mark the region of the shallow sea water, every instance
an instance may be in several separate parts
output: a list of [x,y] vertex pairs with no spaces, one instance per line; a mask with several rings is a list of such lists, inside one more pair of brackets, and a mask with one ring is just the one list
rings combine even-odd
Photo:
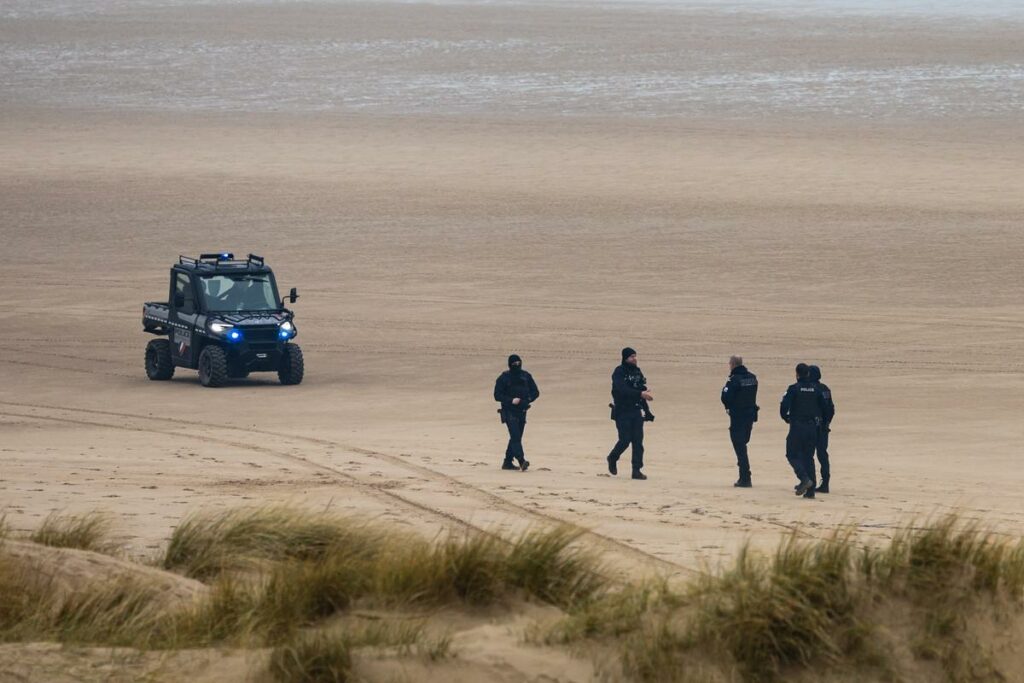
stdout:
[[[1024,47],[1008,59],[1003,52],[996,59],[948,57],[938,52],[925,58],[801,58],[799,51],[759,52],[780,28],[778,17],[798,17],[813,22],[815,40],[827,40],[830,31],[841,37],[843,16],[885,17],[888,21],[963,22],[963,31],[984,31],[986,26],[1024,20],[1024,3],[986,0],[979,2],[859,2],[852,0],[709,2],[677,3],[655,0],[622,0],[600,3],[612,11],[672,14],[682,11],[724,16],[733,13],[771,17],[762,23],[738,23],[732,36],[727,22],[713,41],[698,35],[657,36],[649,44],[607,32],[592,35],[510,29],[456,38],[427,26],[420,36],[322,38],[283,31],[252,38],[242,31],[177,32],[172,21],[165,30],[137,30],[208,9],[254,12],[311,7],[345,12],[345,3],[249,2],[243,0],[6,0],[0,3],[3,34],[13,37],[0,43],[0,103],[84,108],[188,111],[325,111],[452,115],[457,114],[761,118],[822,115],[860,119],[975,118],[1015,116],[1024,111]],[[516,3],[499,0],[490,4],[508,8],[593,12],[596,2]],[[115,25],[120,21],[133,28],[124,32],[87,30],[76,36],[76,26]],[[37,41],[19,32],[20,25],[36,29],[45,26]],[[744,44],[752,25],[762,42]],[[794,39],[779,33],[778,42]]]

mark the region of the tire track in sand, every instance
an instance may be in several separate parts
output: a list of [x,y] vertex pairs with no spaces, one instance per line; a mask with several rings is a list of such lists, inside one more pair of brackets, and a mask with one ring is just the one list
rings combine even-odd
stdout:
[[[256,434],[312,444],[321,448],[334,448],[399,467],[446,489],[450,488],[489,504],[487,508],[490,512],[500,511],[517,519],[525,517],[535,519],[547,524],[575,524],[554,515],[525,507],[491,492],[398,456],[325,439],[259,429],[129,413],[19,402],[0,401],[0,405],[17,408],[99,416],[138,421],[161,422],[191,427],[204,427],[214,430]],[[168,429],[87,420],[34,413],[17,413],[4,410],[1,415],[165,435],[225,445],[261,453],[300,464],[310,469],[341,478],[372,495],[394,499],[407,506],[443,519],[478,533],[492,533],[454,514],[400,494],[378,483],[368,482],[350,473],[293,453],[260,445],[213,436],[199,435]],[[665,559],[612,537],[584,528],[584,535],[614,554],[639,560],[644,565],[655,564],[674,573],[693,572],[692,568]]]

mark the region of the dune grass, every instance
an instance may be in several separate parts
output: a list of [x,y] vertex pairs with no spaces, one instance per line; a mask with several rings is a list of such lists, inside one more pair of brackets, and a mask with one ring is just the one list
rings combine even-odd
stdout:
[[[175,530],[162,564],[208,581],[209,595],[196,604],[168,611],[156,588],[142,580],[98,580],[69,595],[51,595],[23,572],[0,574],[0,626],[8,625],[8,639],[32,637],[74,643],[121,645],[150,649],[212,646],[221,644],[282,646],[295,640],[302,630],[319,627],[328,617],[345,613],[354,606],[413,609],[462,605],[473,607],[525,599],[565,605],[588,599],[606,585],[596,560],[577,545],[579,531],[565,528],[530,531],[510,542],[491,534],[449,535],[433,541],[364,521],[282,507],[244,509],[189,517]],[[98,535],[85,544],[86,531],[100,528],[80,521],[100,518],[85,517],[72,520],[53,518],[39,538],[52,542],[69,528],[83,544],[96,548]],[[434,658],[444,658],[448,645],[434,640],[426,647]]]
[[264,579],[258,607],[271,622],[321,617],[347,608],[354,600],[367,600],[382,604],[438,605],[456,603],[485,606],[518,594],[552,604],[565,606],[588,598],[606,585],[595,557],[578,546],[580,531],[566,526],[530,531],[511,541],[489,534],[451,535],[432,541],[360,520],[281,507],[247,509],[188,517],[174,532],[162,565],[208,582],[228,574],[263,568]]
[[728,569],[704,573],[686,586],[658,582],[612,586],[594,556],[581,548],[578,530],[566,527],[532,530],[510,540],[486,534],[444,536],[433,541],[363,521],[276,507],[189,517],[176,532],[163,563],[209,582],[209,594],[195,604],[170,609],[157,588],[143,580],[96,581],[70,594],[51,590],[46,575],[0,557],[0,640],[45,640],[154,649],[220,646],[272,646],[271,671],[278,681],[353,680],[353,650],[368,648],[438,660],[450,655],[450,639],[429,635],[421,622],[387,620],[367,625],[353,619],[354,608],[411,611],[510,604],[523,598],[561,607],[566,617],[531,635],[530,641],[597,652],[620,651],[610,677],[643,682],[777,681],[820,668],[879,679],[900,679],[892,657],[898,638],[918,661],[936,663],[950,682],[996,680],[1002,675],[977,639],[973,618],[994,619],[997,611],[1020,610],[1024,601],[1024,544],[951,517],[900,530],[884,548],[859,548],[852,527],[817,541],[788,536],[771,555],[744,549]]
[[270,660],[270,672],[274,680],[286,683],[341,682],[358,679],[353,670],[353,651],[359,649],[394,650],[398,655],[407,656],[414,655],[435,662],[449,657],[451,642],[448,636],[432,637],[427,634],[422,622],[394,621],[379,621],[373,623],[340,631],[317,632],[298,636],[288,643],[274,648]]
[[[911,638],[915,657],[939,662],[949,682],[999,680],[1001,676],[972,635],[970,617],[979,614],[992,618],[993,604],[1019,611],[1024,600],[1024,544],[1006,539],[949,515],[919,527],[901,529],[887,547],[864,549],[856,545],[851,527],[822,540],[801,540],[795,533],[785,539],[771,556],[744,549],[728,570],[707,573],[678,592],[663,586],[630,586],[573,606],[566,617],[533,638],[551,644],[593,645],[600,652],[610,640],[621,644],[617,675],[643,682],[709,680],[780,681],[790,672],[820,669],[867,673],[874,678],[898,680],[892,656],[895,638]],[[894,633],[878,626],[894,613],[910,615],[909,632]]]
[[1024,599],[1024,541],[1014,541],[986,530],[977,523],[960,524],[956,517],[948,516],[925,524],[921,529],[904,529],[897,533],[889,547],[881,551],[864,554],[862,570],[887,594],[902,597],[918,610],[921,626],[910,644],[917,658],[939,662],[950,681],[1000,680],[1000,676],[988,658],[985,648],[972,632],[970,620],[980,613],[992,613],[996,605],[1019,606]]
[[109,515],[99,512],[91,512],[80,515],[66,515],[55,513],[50,514],[36,531],[30,535],[29,540],[36,543],[54,547],[79,549],[107,553],[113,550],[115,546],[110,540],[110,533],[112,526],[112,519]]
[[39,601],[45,593],[44,580],[40,574],[27,572],[24,568],[12,562],[0,552],[0,641],[13,640],[19,638],[25,624],[38,609]]
[[345,683],[353,679],[352,644],[344,635],[321,633],[298,639],[294,642],[274,649],[271,655],[269,667],[272,678],[282,683]]
[[308,560],[320,558],[331,549],[345,547],[350,555],[357,557],[376,550],[382,541],[379,530],[366,522],[323,513],[319,514],[285,506],[267,506],[232,510],[220,513],[202,513],[189,516],[175,529],[167,547],[162,564],[165,569],[179,571],[192,578],[210,580],[227,571],[252,569],[262,560]]

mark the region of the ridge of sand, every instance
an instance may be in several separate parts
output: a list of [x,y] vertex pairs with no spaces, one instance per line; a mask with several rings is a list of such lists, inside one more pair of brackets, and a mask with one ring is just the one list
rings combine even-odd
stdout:
[[51,587],[59,596],[73,593],[98,582],[137,580],[150,584],[159,589],[158,605],[165,608],[189,605],[208,593],[208,587],[198,581],[157,568],[140,564],[101,553],[79,549],[50,547],[27,541],[8,539],[0,542],[0,553],[5,561],[39,573],[51,582]]

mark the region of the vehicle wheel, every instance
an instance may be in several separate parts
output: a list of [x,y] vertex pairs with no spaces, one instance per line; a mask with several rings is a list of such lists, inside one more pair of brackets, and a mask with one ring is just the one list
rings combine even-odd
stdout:
[[301,348],[296,344],[287,344],[284,348],[278,373],[280,381],[283,385],[296,385],[302,382],[304,374],[304,362]]
[[145,353],[145,367],[147,376],[150,380],[159,381],[171,380],[175,370],[172,360],[169,340],[163,339],[156,339],[150,341],[147,345]]
[[227,357],[225,351],[217,346],[211,345],[204,348],[200,355],[198,371],[201,384],[206,387],[221,387],[226,381],[228,376],[227,365]]

